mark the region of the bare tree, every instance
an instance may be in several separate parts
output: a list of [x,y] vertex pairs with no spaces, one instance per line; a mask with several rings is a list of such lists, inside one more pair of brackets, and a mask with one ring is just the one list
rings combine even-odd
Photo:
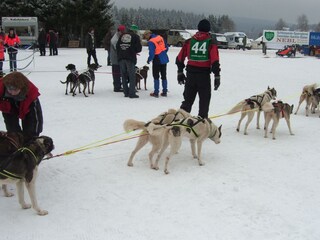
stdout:
[[286,22],[281,18],[280,18],[276,24],[275,26],[275,30],[284,30],[282,29],[288,26]]
[[303,31],[308,31],[309,29],[307,16],[304,14],[300,16],[299,16],[297,21],[298,25],[297,26],[298,30]]

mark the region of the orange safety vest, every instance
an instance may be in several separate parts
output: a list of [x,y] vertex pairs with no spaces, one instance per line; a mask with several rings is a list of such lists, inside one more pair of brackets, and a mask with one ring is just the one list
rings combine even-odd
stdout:
[[159,35],[155,37],[150,39],[149,41],[153,43],[154,43],[155,47],[155,55],[159,55],[162,52],[166,50],[166,46],[164,42],[164,39]]

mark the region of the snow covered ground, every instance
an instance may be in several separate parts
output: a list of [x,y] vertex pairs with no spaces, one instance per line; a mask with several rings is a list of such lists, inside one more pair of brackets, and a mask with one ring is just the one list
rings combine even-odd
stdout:
[[[36,52],[35,62],[23,71],[39,88],[44,117],[44,134],[53,138],[55,143],[54,156],[90,144],[97,145],[111,142],[101,147],[94,148],[41,162],[37,184],[37,193],[40,206],[50,212],[47,216],[40,217],[32,210],[21,210],[16,197],[6,198],[0,192],[1,212],[1,240],[100,240],[104,239],[175,240],[208,239],[229,240],[318,240],[320,236],[320,191],[320,166],[318,154],[320,125],[319,112],[305,118],[304,103],[298,114],[290,116],[294,136],[290,136],[284,120],[279,123],[276,140],[263,138],[263,130],[255,130],[255,118],[249,127],[249,135],[243,135],[243,124],[240,133],[235,130],[240,114],[215,117],[225,113],[241,100],[265,91],[268,86],[276,88],[280,99],[296,106],[303,86],[312,83],[319,83],[319,59],[301,56],[289,59],[277,57],[271,50],[268,54],[269,58],[264,58],[260,51],[221,50],[221,85],[218,91],[213,91],[209,114],[216,125],[222,124],[222,140],[219,146],[208,140],[203,145],[203,159],[206,164],[200,167],[192,157],[188,141],[184,140],[179,154],[174,156],[170,162],[170,175],[164,175],[162,160],[159,171],[149,169],[147,155],[151,148],[149,144],[137,154],[134,160],[134,167],[126,167],[127,160],[136,143],[137,138],[111,144],[115,139],[127,139],[130,135],[124,133],[122,123],[129,118],[147,121],[170,108],[178,108],[182,100],[183,86],[177,85],[175,59],[180,48],[171,48],[169,52],[170,61],[168,68],[169,93],[167,98],[161,97],[157,99],[148,96],[154,86],[150,70],[147,85],[149,91],[141,90],[138,99],[124,98],[122,93],[113,93],[111,67],[106,65],[106,51],[98,49],[98,58],[103,66],[96,74],[96,93],[88,97],[65,95],[65,87],[58,80],[65,80],[68,73],[64,67],[69,63],[74,63],[80,71],[86,67],[86,53],[84,49],[59,49],[59,55],[42,57]],[[147,51],[145,47],[138,58],[138,66],[146,65]],[[19,60],[31,53],[20,51],[18,55]],[[191,114],[198,115],[197,99]],[[1,115],[0,129],[5,130]],[[28,61],[19,62],[19,67],[23,67]],[[15,186],[10,186],[11,191],[15,191]],[[3,67],[8,70],[8,62]]]

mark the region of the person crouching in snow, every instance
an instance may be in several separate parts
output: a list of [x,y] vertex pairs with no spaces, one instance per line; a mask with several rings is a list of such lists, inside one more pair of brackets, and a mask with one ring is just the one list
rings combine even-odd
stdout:
[[[2,79],[0,77],[0,110],[2,114],[6,128],[8,132],[22,132],[26,140],[33,137],[38,136],[42,132],[43,126],[43,119],[41,106],[38,98],[40,95],[38,89],[26,76],[19,72],[13,72],[4,76]],[[18,124],[21,118],[22,126]]]
[[152,60],[152,70],[154,81],[154,92],[150,93],[150,96],[159,98],[160,73],[161,74],[162,86],[162,91],[161,96],[162,96],[166,97],[168,89],[167,88],[167,64],[169,61],[168,54],[167,56],[168,46],[160,35],[152,34],[150,30],[145,33],[145,36],[148,40],[149,56],[147,61],[148,65]]

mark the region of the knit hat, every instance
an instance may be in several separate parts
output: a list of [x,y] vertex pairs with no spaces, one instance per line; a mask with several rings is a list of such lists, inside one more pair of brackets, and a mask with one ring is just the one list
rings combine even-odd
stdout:
[[198,30],[202,32],[209,32],[211,30],[211,26],[209,21],[206,19],[204,19],[200,21],[198,25]]
[[133,25],[130,26],[130,30],[134,31],[138,31],[139,30],[138,26],[133,24]]
[[125,31],[125,26],[123,25],[119,25],[118,27],[118,31],[123,32]]

